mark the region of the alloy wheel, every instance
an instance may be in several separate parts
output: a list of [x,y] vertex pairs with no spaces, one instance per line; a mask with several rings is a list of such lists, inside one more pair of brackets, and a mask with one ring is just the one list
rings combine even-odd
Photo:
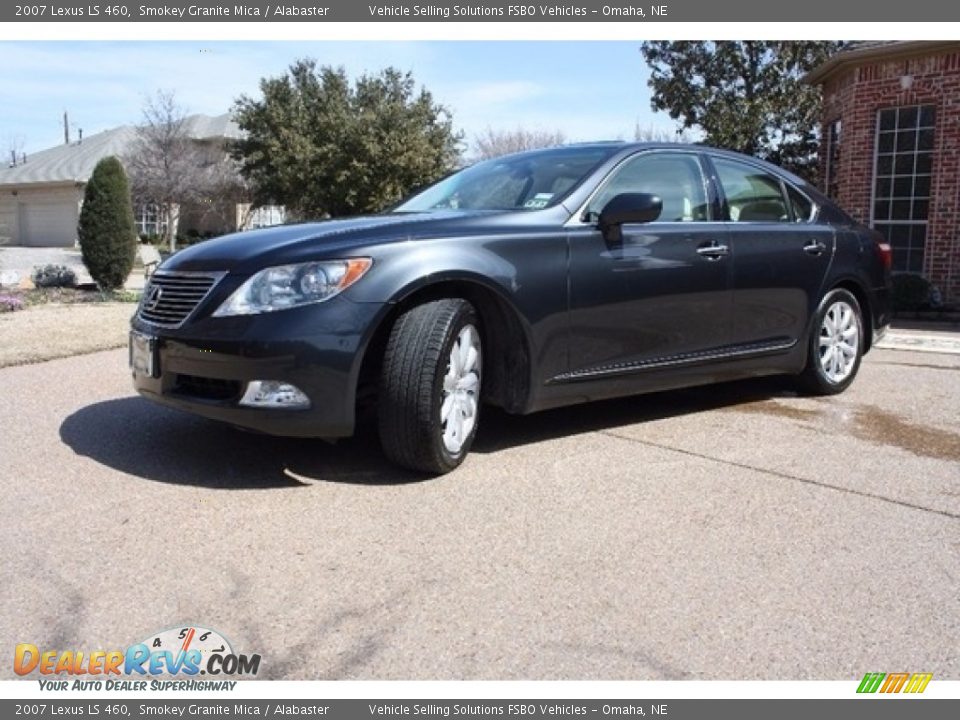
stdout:
[[838,300],[829,306],[824,314],[819,335],[819,360],[822,371],[829,381],[836,384],[842,383],[854,370],[858,356],[861,331],[856,312],[850,304],[842,300]]
[[479,401],[481,370],[481,349],[479,333],[472,324],[467,324],[460,331],[450,351],[446,372],[444,377],[440,413],[444,447],[452,454],[459,454],[466,440],[470,437],[477,420]]

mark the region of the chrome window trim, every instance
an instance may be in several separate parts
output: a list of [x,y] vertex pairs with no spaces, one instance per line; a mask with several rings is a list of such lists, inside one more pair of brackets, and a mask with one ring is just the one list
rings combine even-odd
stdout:
[[[700,162],[700,156],[706,156],[712,164],[717,159],[728,160],[753,167],[773,177],[784,187],[789,186],[809,201],[812,210],[806,220],[792,220],[788,222],[777,222],[776,225],[806,225],[818,223],[822,206],[800,187],[760,164],[755,162],[751,162],[751,158],[732,158],[698,149],[646,148],[633,153],[623,158],[612,168],[598,185],[563,225],[566,229],[587,228],[596,228],[596,224],[583,220],[587,208],[595,197],[607,184],[615,173],[627,162],[649,153],[692,155],[697,160],[704,186],[704,192],[709,201],[709,179]],[[659,225],[702,227],[717,224],[728,225],[764,225],[772,223],[764,221],[736,221],[724,219],[712,219],[707,220],[683,222],[657,220],[646,224],[655,227]],[[785,199],[793,212],[784,188],[783,189]],[[720,180],[718,176],[715,181],[720,185]]]

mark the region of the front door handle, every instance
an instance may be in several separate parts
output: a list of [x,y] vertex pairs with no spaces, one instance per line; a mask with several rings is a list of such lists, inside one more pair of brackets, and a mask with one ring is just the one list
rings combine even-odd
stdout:
[[826,251],[827,247],[824,243],[818,240],[812,240],[803,246],[803,251],[811,255],[818,256]]
[[718,260],[725,256],[729,255],[729,248],[726,244],[721,244],[716,241],[711,241],[707,244],[702,245],[696,249],[697,254],[709,260],[714,261]]

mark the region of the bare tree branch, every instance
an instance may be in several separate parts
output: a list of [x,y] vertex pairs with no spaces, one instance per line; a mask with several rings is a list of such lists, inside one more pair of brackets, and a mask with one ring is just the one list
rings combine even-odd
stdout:
[[23,151],[27,139],[22,135],[16,134],[10,134],[6,135],[5,142],[6,155],[1,160],[11,164],[15,163],[18,164],[22,163]]
[[512,130],[497,130],[489,127],[474,139],[474,161],[494,158],[507,154],[532,149],[562,145],[566,140],[564,134],[558,130],[551,131],[538,129],[530,130],[518,127]]
[[678,129],[674,131],[670,131],[659,128],[651,124],[642,128],[638,120],[634,130],[634,141],[641,142],[672,143],[687,143],[691,142],[689,134],[684,129]]
[[142,123],[136,129],[136,136],[130,153],[124,158],[135,203],[155,203],[164,210],[167,219],[166,238],[172,252],[176,246],[176,229],[180,205],[186,204],[209,211],[222,200],[237,200],[246,193],[236,163],[229,157],[229,149],[217,142],[202,142],[190,136],[187,116],[172,92],[159,91],[144,104]]

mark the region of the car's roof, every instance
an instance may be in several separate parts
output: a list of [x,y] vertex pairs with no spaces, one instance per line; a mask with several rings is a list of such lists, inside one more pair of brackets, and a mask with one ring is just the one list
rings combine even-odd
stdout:
[[715,156],[748,161],[761,166],[799,186],[808,186],[806,180],[779,166],[759,158],[734,151],[715,147],[699,143],[667,142],[635,142],[618,140],[580,142],[526,150],[501,156],[501,158],[554,154],[559,154],[569,150],[599,148],[609,150],[611,159],[614,155],[625,156],[641,150],[658,149],[682,149],[705,153]]

